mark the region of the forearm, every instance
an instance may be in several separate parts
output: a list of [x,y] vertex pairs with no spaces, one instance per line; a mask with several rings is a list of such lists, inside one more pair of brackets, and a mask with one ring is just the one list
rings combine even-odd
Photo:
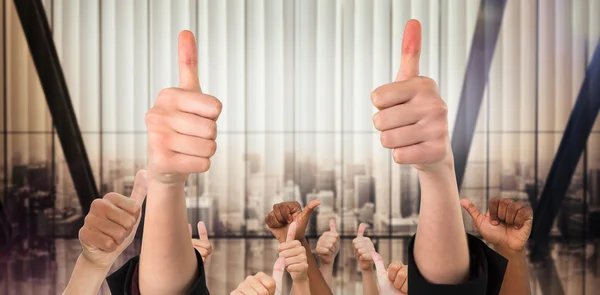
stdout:
[[414,247],[414,255],[415,261],[421,273],[428,281],[438,284],[454,284],[459,283],[467,279],[469,272],[469,251],[461,211],[459,196],[453,164],[440,164],[437,170],[425,172],[419,172],[419,178],[421,189],[421,206],[416,237]]
[[332,276],[333,269],[333,265],[329,264],[321,264],[320,271],[324,279],[331,290],[333,290],[333,274]]
[[303,294],[311,295],[310,286],[309,280],[304,280],[306,281],[298,282],[293,282],[292,287],[291,295],[305,295]]
[[301,242],[306,251],[307,260],[308,266],[308,274],[310,289],[312,295],[332,295],[331,290],[328,285],[321,273],[319,269],[315,259],[311,252],[310,246],[307,240],[304,237]]
[[508,260],[508,264],[500,292],[499,295],[527,295],[531,294],[531,291],[529,279],[529,271],[525,251],[516,252],[502,247],[495,246],[494,249]]
[[189,236],[187,213],[184,195],[184,182],[172,185],[166,185],[150,179],[148,183],[148,195],[146,201],[146,212],[140,259],[140,292],[145,295],[160,294],[185,294],[191,287],[197,275],[198,267],[194,249]]
[[371,271],[362,271],[363,293],[363,295],[379,295],[378,285],[376,280],[374,270],[369,270]]
[[84,295],[88,294],[93,295],[98,294],[101,286],[105,279],[109,269],[99,268],[86,259],[81,254],[77,260],[68,284],[62,295]]

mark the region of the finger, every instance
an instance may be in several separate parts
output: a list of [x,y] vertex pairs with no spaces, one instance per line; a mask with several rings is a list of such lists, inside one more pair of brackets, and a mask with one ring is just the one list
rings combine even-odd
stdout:
[[513,202],[512,200],[507,198],[502,198],[498,207],[498,213],[497,211],[499,221],[501,221],[505,222],[506,218],[507,210],[508,206]]
[[287,222],[281,213],[280,204],[275,204],[274,209],[273,207],[273,212],[278,222],[282,224],[287,224]]
[[191,224],[188,223],[188,227],[189,233],[190,238],[191,238],[193,237],[193,233]]
[[216,122],[212,119],[207,118],[197,115],[189,113],[184,112],[180,112],[175,115],[170,116],[168,121],[173,130],[178,133],[201,138],[212,140],[216,139],[217,135],[217,126]]
[[384,131],[380,133],[380,140],[383,147],[391,149],[394,148],[400,148],[418,144],[425,141],[429,136],[421,126],[416,124],[406,126]]
[[180,88],[191,91],[201,92],[200,84],[198,76],[198,57],[196,43],[193,33],[189,31],[185,30],[180,33],[178,40],[178,56],[179,70]]
[[394,148],[392,152],[392,156],[395,162],[399,164],[427,164],[430,160],[433,150],[430,146],[428,142],[423,142],[421,143],[403,147]]
[[112,205],[116,208],[118,208],[132,215],[137,216],[140,212],[141,208],[141,204],[135,200],[113,192],[110,192],[103,197],[103,199],[108,201]]
[[137,204],[141,206],[143,203],[147,194],[147,171],[143,169],[140,169],[136,174],[134,182],[133,189],[130,195],[131,199],[137,202]]
[[404,266],[399,263],[395,262],[394,262],[390,264],[387,270],[388,275],[388,279],[393,282],[399,270]]
[[[399,105],[390,106],[377,112],[373,117],[373,124],[376,129],[380,131],[384,131],[393,129],[399,127],[405,126],[413,124],[417,122],[422,118],[422,114],[428,110],[422,109],[416,109],[409,107],[412,103],[412,101],[408,101],[407,103]],[[388,103],[392,103],[391,101]]]
[[217,120],[222,110],[222,103],[215,97],[211,95],[188,91],[176,88],[167,88],[162,90],[157,97],[155,105],[162,109],[171,110],[176,110],[213,120]]
[[262,285],[261,281],[255,276],[255,279],[250,281],[248,285],[255,291],[257,295],[265,294],[267,291],[266,287]]
[[287,223],[289,223],[293,221],[293,218],[290,211],[290,208],[286,206],[279,206],[281,215]]
[[402,44],[402,53],[400,67],[395,81],[403,81],[414,76],[419,76],[419,63],[421,48],[421,25],[419,21],[412,19],[407,22],[405,27]]
[[180,134],[173,132],[168,141],[168,148],[173,152],[180,154],[204,158],[208,158],[212,157],[215,153],[217,148],[215,141],[197,137]]
[[398,290],[402,290],[404,286],[406,283],[407,278],[407,274],[405,269],[402,269],[397,272],[396,276],[393,281],[393,286]]
[[135,225],[137,221],[136,215],[128,212],[120,208],[113,204],[115,198],[119,199],[123,199],[127,200],[137,206],[134,201],[123,196],[115,193],[109,193],[102,199],[97,199],[93,201],[91,207],[90,212],[94,212],[94,214],[89,214],[90,217],[94,217],[98,216],[102,219],[109,221],[116,224],[120,226],[125,230],[132,230]]
[[330,219],[329,224],[331,233],[332,232],[337,232],[336,230],[336,226],[335,219]]
[[199,239],[204,241],[208,241],[208,233],[204,222],[203,221],[199,221],[197,225],[197,227],[199,235]]
[[494,225],[498,225],[499,224],[498,213],[500,201],[501,200],[497,198],[493,198],[489,200],[489,208],[490,217],[492,220],[492,222],[490,222]]
[[105,218],[101,218],[96,216],[92,214],[88,214],[85,219],[85,223],[89,224],[91,229],[95,231],[100,232],[113,239],[116,244],[119,246],[128,235],[132,229],[126,229],[119,225]]
[[514,223],[515,228],[519,229],[525,226],[529,226],[529,228],[531,228],[531,224],[533,220],[533,211],[531,207],[532,206],[527,205],[516,213],[516,215]]
[[371,254],[373,260],[377,271],[377,275],[379,279],[379,277],[383,277],[387,278],[385,266],[383,262],[382,257],[375,251],[374,250]]
[[466,199],[461,199],[460,202],[461,206],[466,210],[471,217],[476,228],[480,228],[478,227],[480,226],[484,216],[482,215],[481,214],[477,208],[470,200]]
[[273,278],[262,272],[259,272],[256,276],[256,277],[267,290],[268,294],[273,294],[276,290],[276,284]]
[[[371,100],[373,105],[380,110],[383,110],[395,106],[400,105],[406,109],[404,105],[409,103],[411,99],[417,95],[422,89],[421,83],[415,83],[411,81],[404,82],[401,82],[382,85],[375,89],[371,94]],[[397,116],[399,113],[393,113]],[[412,116],[417,115],[413,113]]]
[[115,250],[117,246],[113,238],[99,231],[87,228],[88,227],[83,227],[79,232],[79,240],[86,244],[97,248],[105,252],[111,252]]
[[358,228],[357,237],[359,237],[359,238],[364,236],[365,226],[365,224],[363,223],[361,223]]
[[525,203],[518,201],[520,202],[513,202],[509,204],[506,210],[506,212],[505,223],[509,226],[513,226],[515,221],[516,215],[519,210],[525,207]]
[[303,215],[305,216],[309,216],[321,203],[321,201],[319,200],[313,200],[309,202],[302,212]]
[[289,227],[288,229],[286,242],[289,242],[294,240],[296,235],[297,224],[296,222],[292,222]]
[[276,285],[276,288],[275,295],[282,295],[283,274],[284,273],[285,263],[285,259],[283,258],[278,258],[275,263],[273,269],[273,274],[272,276],[275,281]]

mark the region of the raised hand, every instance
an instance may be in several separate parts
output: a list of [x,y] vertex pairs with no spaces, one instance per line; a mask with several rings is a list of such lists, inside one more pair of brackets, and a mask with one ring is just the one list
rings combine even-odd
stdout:
[[319,258],[321,265],[330,265],[334,263],[335,258],[339,251],[340,245],[340,238],[339,234],[336,229],[335,219],[330,219],[330,230],[323,233],[318,240],[317,245],[315,251]]
[[286,269],[291,276],[294,283],[304,282],[308,279],[307,274],[308,267],[306,251],[300,242],[295,238],[297,229],[297,222],[292,222],[288,228],[288,231],[285,242],[279,244],[278,249],[279,257],[285,259],[285,265]]
[[[210,262],[210,256],[212,252],[212,245],[209,240],[207,230],[204,222],[200,221],[197,225],[199,235],[199,239],[191,239],[194,248],[201,254],[204,264],[206,270]],[[190,224],[188,224],[190,234],[190,238],[192,235],[192,229]]]
[[297,202],[284,202],[273,205],[273,209],[265,218],[265,222],[274,236],[277,238],[279,242],[286,242],[286,234],[288,230],[288,225],[295,221],[297,224],[296,239],[300,239],[304,238],[305,230],[311,215],[315,208],[321,204],[321,202],[317,200],[313,200],[307,204],[303,211],[301,205]]
[[185,182],[191,173],[198,173],[207,171],[210,166],[210,157],[216,152],[216,144],[215,140],[217,133],[216,121],[221,112],[222,106],[221,102],[213,96],[202,93],[198,76],[198,62],[196,46],[193,34],[188,31],[184,31],[179,35],[178,53],[180,88],[164,88],[159,94],[153,107],[147,112],[145,120],[148,130],[149,149],[148,160],[149,177],[168,184]]
[[394,82],[379,87],[372,92],[371,97],[373,105],[380,110],[373,117],[374,127],[381,132],[380,136],[381,144],[386,148],[393,149],[393,160],[399,164],[411,164],[417,169],[421,171],[434,167],[443,162],[453,164],[448,132],[447,108],[445,102],[440,97],[436,83],[431,78],[419,76],[419,63],[421,47],[421,26],[417,20],[410,20],[406,25],[404,33],[400,69]]
[[394,263],[391,264],[389,269],[386,271],[382,258],[377,252],[373,251],[371,255],[372,255],[374,263],[376,268],[377,274],[377,279],[381,295],[406,295],[408,291],[407,273],[407,269],[405,266],[401,267]]
[[496,246],[504,247],[514,251],[519,251],[523,250],[531,232],[533,219],[532,207],[521,202],[516,202],[508,198],[498,199],[500,198],[493,198],[489,200],[488,211],[485,215],[481,214],[477,208],[469,199],[461,199],[461,205],[470,215],[477,230],[486,241]]
[[99,268],[107,269],[110,268],[118,256],[130,245],[134,238],[140,220],[141,210],[141,206],[146,196],[147,191],[146,176],[146,170],[139,170],[136,175],[132,192],[130,198],[116,193],[108,193],[101,199],[95,199],[92,203],[89,213],[85,218],[83,227],[79,230],[79,239],[83,249],[82,256]]
[[250,294],[255,295],[282,295],[282,286],[284,266],[284,258],[279,258],[275,263],[272,276],[268,276],[266,273],[260,272],[253,276],[249,276],[241,283],[238,286],[235,290],[230,293],[230,295],[246,295]]
[[364,271],[372,270],[373,266],[373,259],[372,254],[375,250],[374,244],[372,242],[369,237],[364,237],[365,224],[361,223],[358,228],[357,237],[353,241],[354,252],[355,256],[358,261],[360,269]]

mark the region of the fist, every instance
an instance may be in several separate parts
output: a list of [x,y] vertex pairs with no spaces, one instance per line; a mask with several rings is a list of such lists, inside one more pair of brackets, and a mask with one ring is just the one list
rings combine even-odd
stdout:
[[[207,269],[210,262],[210,256],[212,252],[212,245],[208,238],[207,230],[204,222],[200,221],[197,225],[199,235],[199,239],[190,238],[195,249],[201,254],[205,269]],[[190,224],[188,224],[189,231],[190,233],[190,237],[192,237],[192,228]]]
[[340,238],[339,234],[336,229],[335,220],[331,218],[330,223],[330,230],[323,233],[318,240],[317,245],[315,251],[317,254],[322,265],[329,265],[333,263],[336,256],[339,251],[340,245]]
[[516,202],[508,198],[498,199],[500,198],[493,198],[489,200],[488,211],[486,215],[481,214],[475,205],[470,201],[466,199],[461,199],[461,205],[469,214],[472,218],[475,227],[484,239],[488,242],[496,246],[500,246],[513,251],[522,251],[524,248],[531,232],[533,219],[533,212],[532,207],[521,202]]
[[84,224],[79,233],[79,239],[83,249],[82,255],[89,261],[100,268],[106,269],[110,268],[116,259],[129,245],[133,241],[139,222],[141,210],[141,206],[145,198],[147,190],[146,181],[146,170],[140,170],[136,175],[133,190],[130,197],[126,197],[116,193],[108,193],[101,199],[95,199],[91,205],[90,211],[84,220]]
[[358,261],[360,269],[363,271],[368,271],[373,269],[373,258],[371,254],[375,251],[375,247],[370,238],[364,236],[365,224],[361,223],[358,230],[357,237],[353,241],[354,252],[355,256]]
[[279,244],[278,249],[279,257],[285,259],[285,267],[294,282],[300,282],[308,280],[307,274],[308,268],[306,250],[299,241],[295,239],[297,227],[297,222],[292,222],[289,227],[286,240],[285,242]]
[[284,258],[279,258],[275,263],[273,270],[273,276],[271,277],[264,273],[260,272],[253,276],[249,276],[241,283],[238,286],[235,290],[230,293],[230,295],[244,295],[248,294],[259,295],[282,295],[282,287],[284,263]]
[[215,140],[217,133],[216,121],[221,112],[222,106],[221,102],[213,96],[202,93],[198,78],[198,61],[195,40],[191,32],[184,31],[179,35],[178,51],[180,87],[163,89],[159,94],[153,107],[147,112],[145,120],[148,130],[148,138],[149,142],[148,167],[152,178],[164,183],[178,183],[185,182],[191,173],[199,173],[207,171],[210,166],[210,157],[216,152],[216,144]]
[[407,267],[400,263],[392,263],[387,271],[381,257],[377,252],[373,251],[372,255],[377,272],[377,279],[379,287],[380,294],[393,295],[406,295],[408,292],[407,271]]
[[277,238],[280,243],[286,241],[286,234],[288,231],[288,225],[295,221],[297,224],[296,239],[300,239],[304,238],[305,230],[311,215],[315,208],[320,205],[321,202],[317,200],[313,200],[307,204],[303,211],[299,202],[284,202],[273,205],[273,209],[265,218],[265,222],[274,236]]
[[375,128],[380,131],[380,140],[383,147],[393,149],[392,155],[395,162],[399,164],[412,164],[417,170],[424,170],[444,161],[452,163],[452,159],[448,133],[447,107],[444,101],[440,97],[436,83],[430,78],[419,76],[419,62],[421,47],[421,27],[419,22],[411,19],[406,25],[403,38],[401,64],[396,80],[392,83],[381,86],[374,90],[371,95],[373,105],[379,110],[373,117],[373,123]]

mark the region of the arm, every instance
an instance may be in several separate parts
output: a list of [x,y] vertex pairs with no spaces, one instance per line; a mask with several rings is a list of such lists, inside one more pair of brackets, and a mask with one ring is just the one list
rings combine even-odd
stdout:
[[216,150],[216,121],[221,111],[221,104],[215,97],[201,93],[198,75],[198,62],[196,46],[193,34],[184,30],[179,36],[178,47],[180,88],[163,89],[158,96],[155,105],[147,112],[145,120],[148,130],[148,196],[139,268],[140,292],[145,295],[160,294],[182,294],[187,293],[204,272],[199,267],[194,248],[190,240],[188,228],[187,212],[184,195],[185,182],[190,174],[206,172],[210,166],[210,159]]
[[372,269],[370,270],[363,270],[362,272],[363,294],[364,295],[379,295],[379,291],[378,289],[374,271]]
[[319,258],[320,262],[320,271],[323,277],[330,289],[333,289],[333,264],[336,256],[339,251],[339,234],[337,233],[335,221],[334,219],[330,219],[330,230],[325,232],[319,238],[315,250]]
[[97,294],[109,270],[107,267],[99,267],[92,262],[88,260],[82,255],[80,255],[77,260],[72,275],[66,288],[63,293],[63,295],[87,295],[85,294],[93,295]]
[[493,248],[508,260],[508,264],[501,289],[499,295],[530,295],[531,293],[529,278],[529,270],[525,253],[525,251],[513,251],[501,246],[497,246]]
[[379,292],[373,271],[374,262],[372,254],[375,250],[374,244],[369,238],[364,236],[365,228],[365,224],[361,223],[359,226],[357,233],[357,237],[352,241],[355,256],[362,273],[363,289],[363,294],[368,295],[378,295]]
[[[307,254],[308,272],[307,270],[308,278],[310,285],[310,294],[315,295],[332,295],[332,292],[324,278],[321,274],[315,259],[311,253],[310,246],[306,238],[302,238],[300,241],[305,250]],[[303,293],[293,293],[296,294],[305,294]]]
[[330,289],[333,289],[333,265],[329,264],[321,264],[321,267],[319,268],[320,272]]

